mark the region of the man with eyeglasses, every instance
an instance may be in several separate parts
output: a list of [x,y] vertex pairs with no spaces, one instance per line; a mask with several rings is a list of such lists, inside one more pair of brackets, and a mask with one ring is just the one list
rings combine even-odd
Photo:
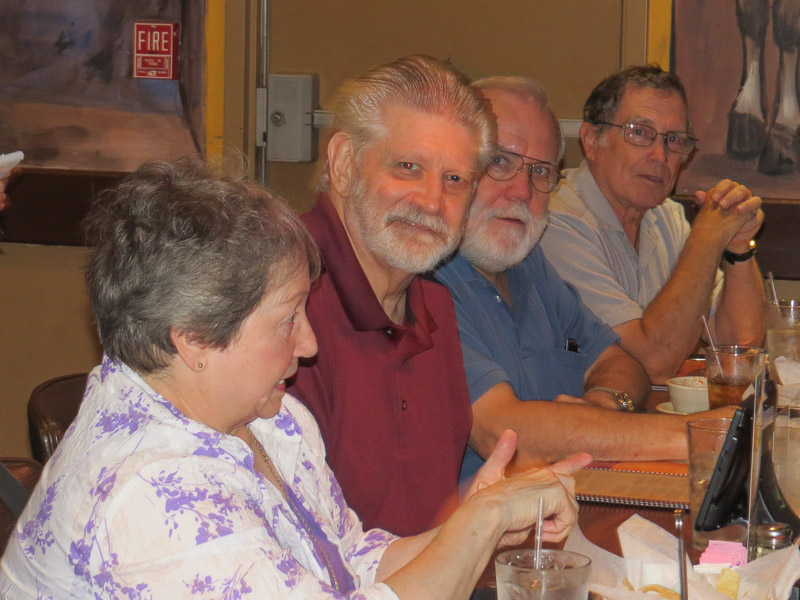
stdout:
[[672,377],[698,343],[703,331],[701,316],[709,316],[710,330],[715,343],[760,344],[764,336],[762,277],[754,257],[754,237],[762,223],[761,199],[744,186],[725,178],[707,192],[697,192],[698,214],[690,227],[681,205],[669,199],[681,164],[686,161],[698,141],[692,134],[685,91],[679,77],[654,65],[628,67],[597,84],[586,102],[580,136],[586,160],[576,169],[566,170],[565,179],[552,196],[550,223],[541,243],[546,255],[562,277],[578,289],[585,304],[620,336],[620,345],[640,361],[655,384]]
[[556,118],[547,106],[546,94],[539,84],[520,77],[494,77],[473,83],[489,101],[498,123],[498,147],[489,156],[487,171],[478,184],[459,252],[436,272],[436,277],[449,288],[455,303],[467,381],[473,406],[473,424],[461,474],[462,481],[474,474],[506,428],[513,428],[519,435],[516,460],[519,466],[555,461],[578,451],[588,451],[597,460],[649,460],[686,458],[687,447],[684,418],[632,413],[649,392],[649,382],[641,365],[617,344],[618,336],[583,305],[577,292],[560,278],[536,244],[546,224],[546,212],[549,194],[558,185],[564,144]]

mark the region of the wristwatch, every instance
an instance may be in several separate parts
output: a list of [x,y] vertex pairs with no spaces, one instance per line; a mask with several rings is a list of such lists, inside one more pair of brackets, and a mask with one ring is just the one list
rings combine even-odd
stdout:
[[586,393],[593,391],[600,391],[605,392],[613,396],[617,403],[619,404],[620,410],[625,410],[629,412],[635,412],[635,407],[633,401],[627,393],[622,391],[611,388],[600,386],[589,389]]
[[742,253],[735,253],[726,249],[722,252],[722,256],[728,263],[733,264],[746,261],[753,257],[756,253],[757,249],[755,240],[751,240],[749,243],[750,248],[746,251]]

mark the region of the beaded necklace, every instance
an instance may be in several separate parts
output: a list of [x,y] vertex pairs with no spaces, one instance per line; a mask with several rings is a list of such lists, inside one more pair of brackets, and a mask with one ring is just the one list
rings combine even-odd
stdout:
[[281,486],[281,491],[292,511],[300,522],[310,538],[314,547],[322,558],[334,588],[341,593],[347,590],[342,590],[336,576],[331,562],[321,543],[313,533],[311,528],[303,517],[301,512],[294,502],[290,494],[287,493],[285,483],[274,467],[264,448],[248,426],[246,428],[250,438],[254,443],[260,456],[269,470]]

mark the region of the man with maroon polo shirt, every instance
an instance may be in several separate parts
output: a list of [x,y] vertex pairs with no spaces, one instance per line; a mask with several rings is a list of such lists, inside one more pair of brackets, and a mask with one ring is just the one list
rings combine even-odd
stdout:
[[300,369],[292,392],[314,413],[326,445],[327,459],[343,489],[344,497],[368,528],[380,527],[401,535],[416,534],[430,527],[444,503],[456,493],[458,474],[471,427],[471,413],[453,304],[445,287],[420,277],[455,250],[463,231],[466,212],[489,145],[492,130],[490,114],[462,76],[449,65],[425,56],[410,56],[369,71],[346,86],[335,115],[335,132],[327,148],[328,163],[316,207],[303,218],[322,251],[324,269],[309,298],[307,310],[319,343],[319,354]]

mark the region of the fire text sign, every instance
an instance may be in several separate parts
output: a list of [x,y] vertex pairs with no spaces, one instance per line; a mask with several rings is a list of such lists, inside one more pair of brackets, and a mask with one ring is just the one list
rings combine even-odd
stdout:
[[166,79],[178,79],[179,22],[169,23],[136,22],[134,26],[134,77],[139,78]]

